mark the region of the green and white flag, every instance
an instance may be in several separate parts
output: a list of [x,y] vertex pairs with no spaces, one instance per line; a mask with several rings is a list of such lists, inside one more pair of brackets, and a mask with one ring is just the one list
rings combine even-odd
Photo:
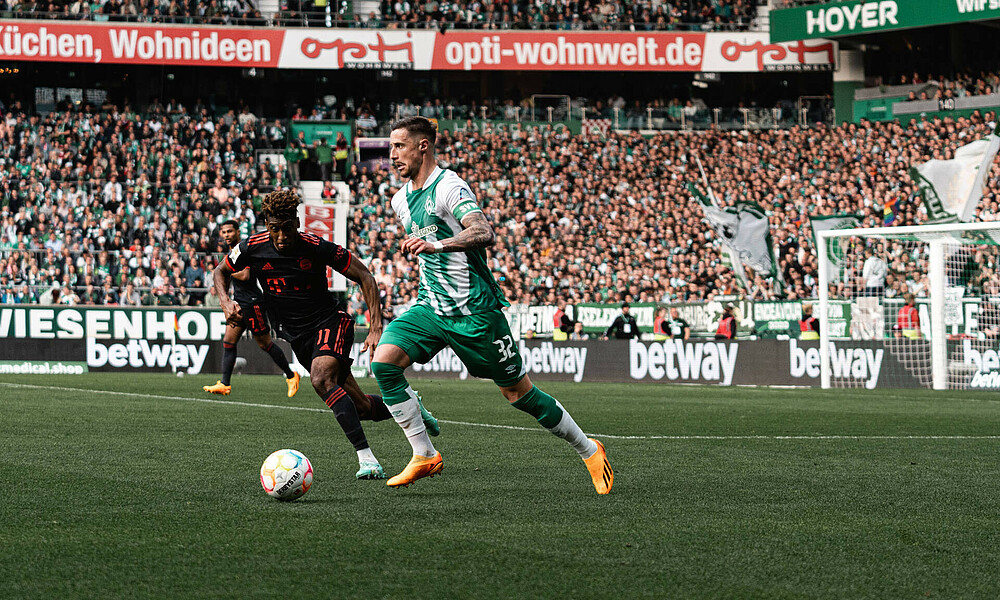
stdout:
[[[705,218],[723,244],[740,265],[744,265],[766,277],[774,277],[781,281],[773,253],[768,219],[763,209],[755,203],[746,201],[738,201],[734,207],[719,208],[692,184],[688,183],[688,189],[701,206]],[[742,267],[732,266],[741,275]]]
[[985,180],[989,173],[991,164],[1000,147],[1000,138],[996,127],[991,134],[984,138],[959,147],[955,152],[954,158],[949,160],[934,159],[910,169],[910,177],[918,185],[928,212],[929,219],[936,222],[957,221],[966,222],[971,219],[978,204],[982,197]]
[[[809,218],[814,236],[814,246],[820,249],[819,232],[824,231],[856,228],[861,226],[861,219],[859,215],[840,214],[828,216],[813,216]],[[842,264],[844,253],[843,248],[846,238],[829,238],[826,243],[825,251],[831,267],[828,271],[828,283],[836,280]]]

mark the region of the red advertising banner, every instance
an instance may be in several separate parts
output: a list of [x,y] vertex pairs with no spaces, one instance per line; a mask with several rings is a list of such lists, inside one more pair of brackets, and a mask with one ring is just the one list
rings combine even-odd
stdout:
[[825,40],[771,44],[766,33],[679,33],[503,32],[449,32],[438,36],[435,46],[432,68],[438,70],[632,71],[733,72],[831,70],[836,69],[838,44]]
[[0,27],[0,61],[46,61],[170,65],[298,68],[327,70],[362,69],[561,71],[740,72],[836,70],[838,43],[824,39],[771,44],[767,33],[514,32],[405,30],[349,29],[284,29],[61,23],[57,21],[2,21]]
[[43,21],[5,21],[0,28],[0,60],[9,60],[206,66],[277,67],[284,34],[281,30],[169,26],[76,24],[47,20]]
[[[327,241],[346,246],[346,216],[349,211],[346,199],[350,193],[345,189],[341,197],[345,199],[343,202],[324,204],[313,202],[308,202],[299,206],[298,214],[302,231],[312,233]],[[329,288],[338,291],[343,291],[347,289],[346,279],[340,274],[327,267],[327,277]]]
[[525,33],[449,32],[438,37],[432,69],[497,70],[677,71],[700,71],[704,55],[705,33],[651,34],[629,33],[559,33],[553,32]]
[[332,29],[295,29],[286,31],[279,66],[283,68],[326,69],[383,69],[430,70],[436,39],[439,34],[433,31],[350,29]]

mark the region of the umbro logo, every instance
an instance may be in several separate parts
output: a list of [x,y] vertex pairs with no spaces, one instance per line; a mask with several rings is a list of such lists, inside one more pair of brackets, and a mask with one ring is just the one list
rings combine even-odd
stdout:
[[274,269],[272,265],[268,262],[262,267],[262,270],[272,270]]

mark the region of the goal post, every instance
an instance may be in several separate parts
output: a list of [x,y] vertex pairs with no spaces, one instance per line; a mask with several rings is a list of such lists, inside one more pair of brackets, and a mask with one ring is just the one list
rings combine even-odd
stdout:
[[[818,267],[820,337],[819,346],[821,387],[853,387],[863,383],[870,387],[924,387],[933,389],[1000,388],[1000,347],[1000,292],[1000,222],[939,224],[922,226],[837,229],[816,232]],[[859,375],[859,371],[878,373],[865,379]],[[835,332],[831,321],[840,323]]]

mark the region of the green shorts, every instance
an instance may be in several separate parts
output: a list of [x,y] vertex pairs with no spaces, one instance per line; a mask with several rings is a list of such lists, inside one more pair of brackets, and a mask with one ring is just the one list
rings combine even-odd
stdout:
[[500,309],[478,314],[452,317],[438,316],[431,308],[418,303],[403,315],[388,324],[379,343],[395,345],[404,351],[414,363],[426,363],[445,347],[451,347],[472,376],[492,380],[500,387],[511,387],[523,378],[525,374],[522,358],[504,315]]

